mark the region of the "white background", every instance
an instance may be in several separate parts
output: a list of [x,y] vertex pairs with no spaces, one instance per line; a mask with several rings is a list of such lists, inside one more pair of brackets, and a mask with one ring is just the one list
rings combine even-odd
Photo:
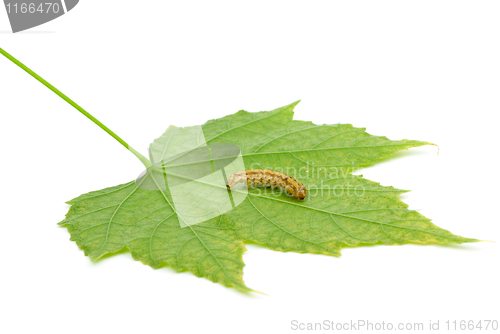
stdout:
[[[22,33],[12,35],[4,8],[0,6],[0,46],[68,95],[145,155],[149,143],[162,134],[171,123],[178,126],[196,125],[244,109],[250,111],[270,110],[300,99],[295,118],[322,123],[349,123],[392,139],[419,139],[439,144],[440,153],[432,146],[414,149],[358,173],[383,184],[413,190],[402,199],[439,226],[466,237],[499,241],[498,113],[500,106],[500,3],[496,1],[200,1],[81,1],[71,12],[51,22]],[[275,252],[254,244],[246,246],[244,278],[249,287],[269,294],[247,296],[186,272],[178,274],[168,267],[154,270],[123,253],[92,263],[70,239],[67,230],[56,225],[70,208],[64,202],[86,192],[126,182],[141,173],[141,162],[81,114],[5,58],[0,56],[1,229],[0,236],[0,333],[285,333],[292,332],[291,321],[307,322],[364,320],[396,323],[440,321],[442,330],[447,320],[499,320],[499,245],[487,242],[457,246],[376,246],[343,249],[343,257]]]

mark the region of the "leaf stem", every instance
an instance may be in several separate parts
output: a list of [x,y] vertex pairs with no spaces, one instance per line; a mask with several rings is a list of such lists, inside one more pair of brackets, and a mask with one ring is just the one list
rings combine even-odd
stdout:
[[152,166],[151,162],[145,157],[134,149],[116,134],[89,113],[68,97],[56,88],[26,66],[4,50],[0,47],[0,53],[17,65],[44,85],[80,112],[96,124],[110,135],[126,148],[134,154],[145,166],[147,168]]

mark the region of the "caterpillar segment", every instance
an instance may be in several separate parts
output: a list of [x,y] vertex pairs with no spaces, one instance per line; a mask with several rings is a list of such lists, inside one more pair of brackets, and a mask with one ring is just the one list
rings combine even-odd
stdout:
[[227,185],[228,189],[233,189],[234,186],[240,183],[245,183],[249,189],[252,183],[253,183],[256,188],[261,182],[263,187],[270,185],[274,188],[276,186],[284,188],[290,195],[302,201],[306,197],[307,191],[301,182],[286,174],[280,172],[269,170],[255,169],[253,170],[249,170],[237,172],[233,174],[229,177]]

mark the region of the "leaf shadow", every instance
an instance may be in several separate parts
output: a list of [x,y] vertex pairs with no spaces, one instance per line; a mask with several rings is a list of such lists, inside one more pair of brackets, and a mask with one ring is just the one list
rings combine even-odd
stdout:
[[[479,251],[478,248],[473,246],[474,242],[459,244],[450,243],[446,244],[434,243],[428,243],[406,242],[402,244],[397,244],[391,245],[385,244],[381,242],[375,243],[361,243],[357,245],[350,245],[341,243],[341,250],[347,249],[366,248],[370,248],[384,246],[389,247],[411,245],[422,247],[427,247],[431,246],[443,248],[454,249],[465,251]],[[252,245],[253,247],[286,253],[290,252],[300,254],[311,254],[315,255],[328,256],[334,258],[339,258],[342,256],[336,256],[328,254],[308,252],[304,253],[300,253],[290,250],[273,250],[269,249],[267,245],[260,244],[253,241],[244,240],[245,245]]]
[[[232,293],[242,296],[253,298],[258,298],[254,292],[262,293],[258,291],[242,291],[236,288],[232,287],[228,287],[222,284],[217,283],[212,281],[205,278],[205,279],[201,280],[206,283],[210,283],[214,284],[219,288],[223,289],[224,291],[228,291],[228,290]],[[172,273],[179,274],[188,274],[191,276],[194,274],[186,268],[183,268],[179,270],[173,269],[167,262],[163,262],[157,267],[151,269],[158,270],[167,270]],[[205,277],[194,275],[198,278],[203,278]]]
[[123,247],[123,248],[115,252],[109,253],[107,253],[98,259],[94,261],[91,261],[92,263],[97,264],[102,262],[113,256],[123,254],[130,253],[129,249],[127,247]]
[[389,246],[387,247],[396,246],[400,246],[411,245],[421,247],[428,247],[430,246],[442,248],[453,249],[464,251],[478,251],[480,250],[472,245],[476,242],[464,243],[460,244],[448,243],[444,244],[435,242],[428,243],[408,242],[401,244],[388,245],[381,242],[378,242],[373,244],[369,243],[361,243],[357,245],[348,245],[341,242],[341,249],[367,248],[377,247],[382,246]]
[[247,245],[258,248],[276,252],[285,253],[304,254],[318,256],[327,256],[335,259],[339,259],[341,257],[332,254],[328,254],[317,252],[298,252],[290,249],[288,250],[281,250],[271,249],[266,245],[268,244],[260,244],[250,240],[244,240],[244,244]]
[[407,157],[411,157],[424,156],[430,155],[433,153],[428,149],[423,149],[427,147],[425,146],[421,147],[413,148],[412,150],[400,151],[392,155],[385,158],[383,158],[373,163],[365,165],[362,165],[357,168],[354,169],[354,172],[356,172],[375,165],[379,165],[391,162],[395,160],[400,159]]
[[[100,258],[96,260],[89,262],[93,265],[97,266],[108,260],[109,258],[125,254],[133,260],[137,262],[141,263],[151,269],[156,270],[164,270],[167,272],[175,274],[187,274],[191,276],[193,273],[189,271],[189,269],[185,268],[178,270],[171,267],[167,262],[162,262],[158,267],[152,267],[148,265],[143,263],[139,260],[134,259],[131,254],[131,252],[126,246],[121,249],[115,252],[105,254]],[[230,291],[233,293],[247,297],[258,298],[254,292],[264,294],[258,291],[242,291],[235,288],[230,287],[205,279],[203,279],[204,282],[209,283],[213,283],[215,286],[219,287],[225,291]],[[204,277],[194,275],[199,278],[203,278]],[[81,252],[83,250],[80,248]]]

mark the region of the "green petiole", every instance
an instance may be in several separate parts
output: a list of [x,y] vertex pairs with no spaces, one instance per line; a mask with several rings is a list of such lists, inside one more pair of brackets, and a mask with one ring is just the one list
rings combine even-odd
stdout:
[[148,168],[152,166],[151,162],[145,157],[134,149],[116,134],[76,103],[52,85],[15,58],[0,47],[0,53],[17,65],[44,85],[80,112],[96,124],[110,135],[131,152]]

